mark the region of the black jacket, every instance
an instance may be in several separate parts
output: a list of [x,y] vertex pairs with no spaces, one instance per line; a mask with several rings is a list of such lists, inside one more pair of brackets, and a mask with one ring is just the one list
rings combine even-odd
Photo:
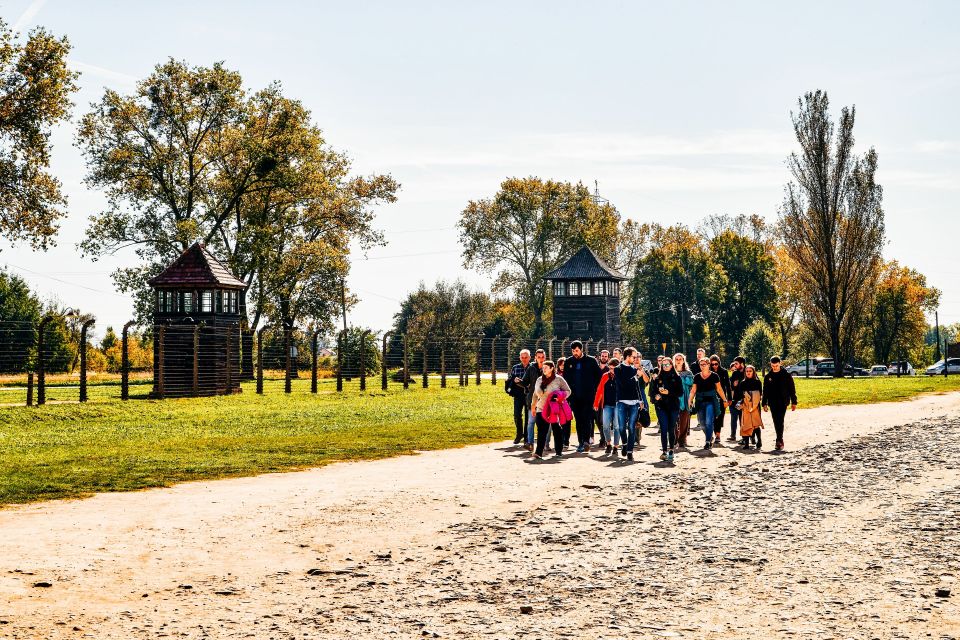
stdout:
[[728,399],[735,403],[743,400],[744,392],[742,388],[741,388],[743,380],[746,378],[743,370],[736,370],[731,373],[729,378],[731,390],[732,390],[731,395],[728,395]]
[[641,400],[639,382],[636,377],[638,369],[630,365],[622,363],[614,369],[618,388],[618,401]]
[[793,376],[782,368],[779,372],[775,373],[772,371],[767,372],[764,378],[762,394],[762,406],[775,406],[784,407],[789,404],[797,404],[797,398]]
[[[656,405],[664,409],[671,411],[679,410],[680,397],[683,393],[683,385],[679,376],[673,369],[660,373],[656,380],[651,385],[650,393]],[[658,393],[661,387],[665,389],[668,393],[664,394],[660,394],[660,399],[656,399]]]
[[542,374],[542,370],[534,359],[527,368],[522,379],[521,384],[525,390],[525,397],[526,405],[529,407],[532,402],[533,392],[534,394],[534,386]]
[[721,365],[715,371],[720,379],[721,388],[727,400],[730,400],[732,395],[731,388],[730,372]]
[[595,358],[584,354],[581,358],[570,357],[565,360],[563,377],[571,388],[570,403],[575,404],[592,405],[602,372]]

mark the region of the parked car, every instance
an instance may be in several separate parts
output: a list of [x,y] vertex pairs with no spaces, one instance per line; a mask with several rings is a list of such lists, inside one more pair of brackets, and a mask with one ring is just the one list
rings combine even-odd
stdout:
[[[960,374],[960,358],[948,358],[946,362],[947,372],[949,374]],[[944,360],[940,360],[926,369],[926,375],[943,375],[944,371]]]
[[887,375],[896,375],[898,374],[911,376],[917,374],[911,363],[904,361],[899,362],[893,362],[888,365],[887,370]]
[[870,376],[886,376],[888,373],[888,367],[884,365],[873,365],[870,370]]
[[[817,367],[815,375],[820,376],[833,376],[835,372],[834,362],[832,360],[821,362]],[[857,367],[853,367],[849,364],[844,365],[843,373],[844,377],[851,376],[866,376],[871,375],[869,371],[865,369]]]
[[815,372],[818,365],[824,362],[833,362],[832,358],[818,356],[811,358],[802,360],[784,368],[787,372],[793,375],[806,375],[807,371],[807,365],[809,360],[809,371],[811,375],[816,375]]

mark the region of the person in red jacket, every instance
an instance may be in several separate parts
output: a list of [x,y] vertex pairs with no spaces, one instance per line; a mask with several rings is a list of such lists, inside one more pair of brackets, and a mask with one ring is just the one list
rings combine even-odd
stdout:
[[619,430],[616,426],[616,406],[618,398],[617,387],[614,370],[620,363],[619,359],[613,358],[606,363],[608,369],[602,375],[595,394],[593,406],[597,414],[601,416],[603,437],[606,444],[605,454],[609,455],[612,451],[616,458],[620,444],[620,435]]

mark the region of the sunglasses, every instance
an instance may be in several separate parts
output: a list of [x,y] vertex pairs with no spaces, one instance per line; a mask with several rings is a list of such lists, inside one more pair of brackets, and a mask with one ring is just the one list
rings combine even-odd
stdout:
[[664,361],[661,365],[661,366],[669,368],[672,367],[672,363],[667,361]]

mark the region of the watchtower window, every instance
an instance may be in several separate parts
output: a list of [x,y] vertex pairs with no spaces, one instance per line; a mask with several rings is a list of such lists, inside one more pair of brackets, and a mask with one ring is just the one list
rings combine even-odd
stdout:
[[569,290],[568,295],[575,296],[580,294],[580,282],[568,282]]
[[566,296],[566,282],[562,281],[554,281],[554,296]]
[[581,295],[591,295],[591,283],[589,282],[585,282],[581,283]]
[[194,312],[194,292],[190,291],[185,291],[187,292],[183,292],[183,313],[190,313]]
[[213,313],[213,292],[209,290],[201,291],[200,312],[203,313]]

